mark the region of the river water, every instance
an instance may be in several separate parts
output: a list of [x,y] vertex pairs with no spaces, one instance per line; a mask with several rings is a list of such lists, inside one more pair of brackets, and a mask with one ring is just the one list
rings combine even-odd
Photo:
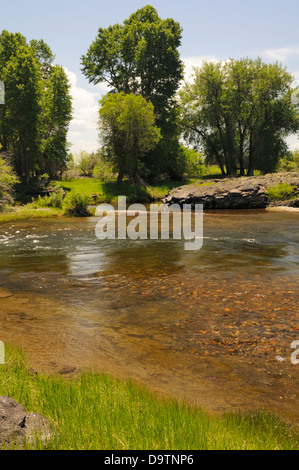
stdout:
[[36,220],[0,225],[0,338],[4,343],[23,346],[34,370],[71,376],[84,369],[107,372],[122,378],[130,377],[160,394],[174,396],[216,412],[262,407],[296,421],[299,416],[298,403],[299,367],[291,362],[291,343],[299,339],[298,295],[299,291],[299,214],[290,212],[250,211],[209,211],[204,214],[204,244],[200,251],[185,251],[183,240],[98,240],[95,234],[96,218],[72,219],[68,218]]

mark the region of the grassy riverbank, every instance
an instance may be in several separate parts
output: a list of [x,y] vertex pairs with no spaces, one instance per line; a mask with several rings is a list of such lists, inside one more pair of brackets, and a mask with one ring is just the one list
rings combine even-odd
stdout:
[[[107,203],[116,204],[118,196],[127,196],[127,203],[146,203],[163,198],[168,191],[183,184],[190,184],[197,179],[187,179],[183,181],[165,180],[158,183],[154,186],[143,187],[136,184],[132,184],[127,181],[120,183],[115,181],[107,182],[103,182],[99,179],[93,178],[79,178],[71,180],[55,181],[51,183],[58,191],[63,190],[66,195],[60,207],[51,207],[47,202],[47,197],[36,199],[35,201],[25,204],[19,202],[26,198],[20,192],[18,195],[19,204],[9,208],[4,212],[0,213],[0,223],[19,221],[34,219],[69,216],[69,203],[73,195],[78,194],[84,199],[89,200],[87,204],[94,204]],[[89,214],[92,215],[92,210]]]
[[55,208],[33,208],[29,206],[22,206],[13,208],[9,211],[0,214],[0,224],[2,223],[22,221],[33,219],[49,218],[54,217],[58,217],[64,215],[64,210]]
[[[6,364],[0,366],[0,395],[11,397],[24,406],[27,412],[37,412],[47,417],[53,425],[53,438],[47,445],[47,449],[54,450],[98,449],[111,450],[215,450],[238,449],[242,450],[299,449],[299,436],[286,424],[276,417],[261,411],[254,414],[228,414],[222,417],[209,415],[198,408],[178,403],[174,400],[161,399],[131,381],[120,381],[109,376],[84,373],[74,378],[67,378],[32,373],[22,352],[17,349],[6,347]],[[42,445],[37,442],[37,449],[43,449]]]
[[104,182],[96,178],[77,178],[79,179],[67,180],[59,182],[54,182],[55,186],[59,187],[68,192],[78,192],[83,195],[93,197],[94,201],[98,203],[116,203],[118,196],[126,196],[128,204],[137,202],[144,203],[149,202],[154,199],[157,200],[163,198],[169,190],[184,184],[190,184],[198,180],[196,178],[189,178],[183,181],[169,180],[163,180],[155,185],[145,187],[125,181],[121,183],[117,183],[116,181]]

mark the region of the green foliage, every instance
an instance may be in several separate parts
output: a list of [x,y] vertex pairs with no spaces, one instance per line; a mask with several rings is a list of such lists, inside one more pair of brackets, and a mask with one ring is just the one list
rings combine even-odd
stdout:
[[296,198],[298,194],[298,188],[288,183],[284,182],[285,183],[280,183],[274,186],[268,187],[266,193],[267,199],[270,201],[282,201]]
[[65,204],[66,212],[70,215],[74,217],[86,217],[90,216],[89,206],[92,202],[92,199],[88,195],[79,193],[80,192],[73,192],[66,196],[65,200]]
[[140,9],[130,16],[122,25],[118,24],[104,29],[100,27],[96,38],[89,48],[87,54],[82,57],[83,72],[90,81],[95,84],[104,81],[110,86],[113,92],[135,93],[154,103],[155,111],[165,112],[165,109],[172,105],[173,98],[183,77],[182,70],[182,63],[179,57],[178,48],[181,44],[181,38],[182,30],[179,24],[172,19],[162,20],[155,9],[149,5]]
[[182,163],[179,159],[179,134],[176,116],[175,94],[183,77],[183,66],[178,49],[181,44],[182,29],[179,24],[172,19],[162,20],[155,9],[148,5],[133,13],[122,25],[118,24],[104,29],[100,27],[96,38],[89,48],[87,54],[82,57],[83,72],[90,81],[96,84],[103,81],[109,85],[112,93],[120,93],[140,95],[153,104],[156,117],[156,123],[161,131],[162,138],[156,147],[142,156],[142,177],[155,176],[166,173],[170,176],[179,176],[182,172]]
[[65,195],[65,193],[62,188],[58,188],[52,192],[49,196],[38,196],[37,200],[33,201],[29,206],[33,208],[55,208],[62,209]]
[[231,176],[236,175],[238,170],[242,174],[253,175],[255,169],[266,173],[274,170],[280,157],[286,153],[285,136],[297,132],[299,128],[299,120],[297,112],[297,107],[291,100],[293,77],[283,68],[277,64],[266,64],[259,60],[242,59],[237,61],[233,60],[223,63],[205,62],[201,69],[195,69],[193,83],[186,84],[180,95],[182,110],[182,125],[185,129],[184,136],[188,141],[203,148],[207,165],[217,162],[223,174]]
[[299,151],[297,150],[292,152],[288,152],[279,160],[277,168],[278,171],[293,172],[298,172],[299,170]]
[[203,164],[202,159],[202,155],[197,152],[196,150],[181,146],[181,150],[184,154],[185,156],[186,168],[185,170],[186,174],[199,177],[204,176],[208,174],[208,168]]
[[0,211],[6,205],[12,203],[12,194],[14,186],[18,181],[16,176],[12,168],[4,159],[0,157]]
[[99,156],[94,153],[95,152],[89,153],[85,151],[80,151],[79,155],[78,156],[78,161],[77,165],[83,176],[89,177],[93,176],[94,170],[95,167],[99,159]]
[[48,45],[42,40],[33,40],[28,44],[25,37],[18,33],[14,34],[4,30],[0,35],[0,80],[5,83],[5,105],[0,106],[0,141],[4,151],[10,153],[12,160],[13,166],[19,177],[27,182],[33,177],[47,172],[51,177],[56,177],[65,167],[68,158],[66,137],[71,116],[71,98],[69,92],[70,87],[64,69],[60,66],[53,66],[51,63],[54,57]]
[[133,94],[127,94],[122,93],[110,94],[106,95],[101,101],[100,116],[100,133],[107,161],[112,163],[114,171],[119,172],[118,180],[121,181],[125,175],[129,176],[133,181],[139,177],[142,166],[142,156],[155,147],[161,138],[161,134],[155,123],[154,109],[152,103],[148,102],[141,96],[137,96]]
[[113,167],[110,163],[105,161],[102,156],[100,157],[93,169],[93,176],[101,181],[106,182],[116,179],[116,175],[114,171],[113,172]]

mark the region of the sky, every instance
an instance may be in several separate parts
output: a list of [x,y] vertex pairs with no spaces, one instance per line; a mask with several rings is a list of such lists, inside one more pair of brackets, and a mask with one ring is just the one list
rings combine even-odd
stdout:
[[[121,23],[137,10],[148,4],[156,8],[161,19],[172,18],[179,22],[183,29],[182,43],[180,49],[180,55],[185,64],[185,77],[189,79],[193,66],[200,66],[203,60],[226,60],[230,58],[237,59],[244,57],[256,58],[261,57],[265,62],[272,63],[277,61],[289,71],[299,83],[299,2],[294,0],[208,0],[144,0],[47,0],[0,0],[0,31],[19,32],[28,39],[43,39],[50,47],[55,56],[54,63],[64,66],[70,80],[73,99],[73,116],[68,135],[72,153],[77,154],[82,150],[90,152],[99,148],[97,127],[99,100],[109,90],[104,84],[94,85],[90,84],[81,71],[81,56],[86,53],[90,45],[95,38],[100,27],[105,28],[116,23]],[[289,139],[291,149],[299,148],[299,139],[295,136]]]

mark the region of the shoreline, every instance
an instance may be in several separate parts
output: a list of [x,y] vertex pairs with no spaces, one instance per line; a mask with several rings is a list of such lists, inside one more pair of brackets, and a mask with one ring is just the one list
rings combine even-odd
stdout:
[[[299,207],[299,175],[296,173],[278,173],[260,176],[231,178],[209,180],[209,184],[201,180],[195,183],[179,187],[172,190],[167,193],[163,201],[167,205],[177,204],[181,206],[185,204],[191,204],[191,208],[198,204],[202,204],[204,210],[221,210],[266,209],[276,207]],[[281,184],[291,188],[294,195],[291,199],[287,193],[283,195],[274,195],[277,197],[271,199],[268,194],[268,189],[273,188],[280,187]]]

